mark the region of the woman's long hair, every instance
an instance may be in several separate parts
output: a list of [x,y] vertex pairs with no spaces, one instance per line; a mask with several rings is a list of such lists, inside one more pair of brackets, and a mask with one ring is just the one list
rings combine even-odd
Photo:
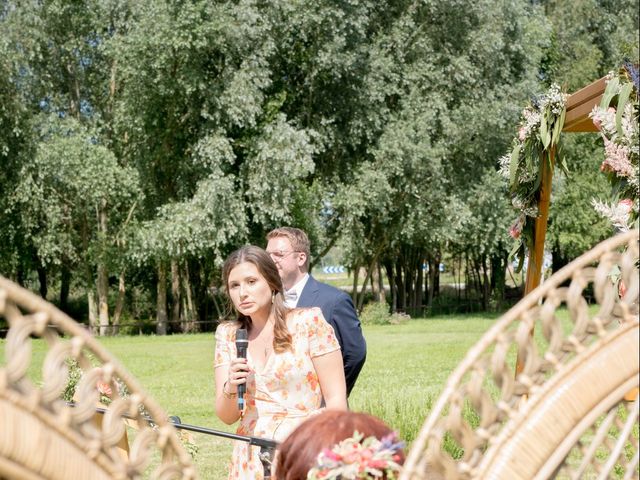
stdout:
[[[225,292],[230,300],[228,281],[230,272],[241,263],[248,262],[256,266],[257,270],[266,280],[272,292],[272,300],[271,313],[274,318],[274,334],[273,347],[276,352],[280,353],[291,348],[292,339],[286,324],[286,319],[289,309],[284,303],[284,289],[276,265],[266,251],[259,247],[251,245],[247,245],[233,252],[226,260],[222,269]],[[237,319],[240,324],[240,328],[250,329],[252,323],[249,317],[238,312]]]

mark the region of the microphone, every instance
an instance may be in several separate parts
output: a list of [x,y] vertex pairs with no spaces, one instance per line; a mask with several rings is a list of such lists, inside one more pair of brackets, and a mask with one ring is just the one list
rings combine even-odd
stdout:
[[[248,331],[245,329],[238,329],[236,332],[236,340],[237,358],[246,358],[247,353],[248,341]],[[245,383],[239,384],[237,387],[237,401],[239,410],[243,412],[244,406],[244,395],[246,392],[246,380]]]

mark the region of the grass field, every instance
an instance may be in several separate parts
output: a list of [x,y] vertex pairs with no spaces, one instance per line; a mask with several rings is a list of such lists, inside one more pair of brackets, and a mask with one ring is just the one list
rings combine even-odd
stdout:
[[[468,350],[492,324],[496,315],[475,315],[412,320],[402,325],[387,325],[365,326],[364,331],[368,346],[367,360],[349,400],[351,410],[368,412],[380,417],[399,430],[401,437],[411,444],[436,398],[444,386],[448,376]],[[160,405],[171,415],[178,415],[183,423],[232,432],[236,427],[223,424],[215,417],[213,369],[214,339],[213,334],[121,337],[102,338],[101,343],[121,361]],[[198,451],[194,459],[202,479],[226,479],[226,470],[231,451],[230,440],[194,433]],[[29,374],[35,381],[39,380],[45,345],[39,340],[34,340],[34,368]],[[4,359],[4,340],[0,340],[0,358]]]

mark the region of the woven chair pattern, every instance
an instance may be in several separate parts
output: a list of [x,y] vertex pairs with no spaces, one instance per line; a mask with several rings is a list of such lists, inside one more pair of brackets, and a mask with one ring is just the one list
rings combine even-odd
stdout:
[[[41,479],[131,479],[136,478],[167,479],[196,479],[195,468],[167,415],[142,388],[126,369],[92,337],[85,328],[44,300],[0,276],[0,316],[6,319],[9,326],[5,346],[5,362],[0,361],[0,478]],[[99,401],[98,382],[104,382],[115,393],[120,385],[125,385],[129,395],[117,395],[108,406],[101,421],[96,421],[96,407]],[[83,373],[77,386],[74,405],[63,400],[62,395],[69,380],[69,365],[76,363]],[[136,421],[139,427],[127,456],[117,448],[126,432],[125,421]],[[37,365],[32,355],[32,340],[36,336],[45,340],[46,352],[42,365]],[[43,381],[35,383],[28,374],[36,368],[41,368]],[[154,420],[152,424],[147,419],[147,414]]]
[[[624,398],[639,384],[638,249],[638,234],[636,230],[606,240],[553,275],[500,318],[469,352],[453,373],[416,439],[405,463],[402,480],[439,478],[458,479],[638,478],[638,406],[637,389],[634,402]],[[621,297],[615,280],[618,275],[627,289]],[[521,359],[522,371],[515,375],[516,356]],[[593,292],[597,306],[590,306],[586,297]]]

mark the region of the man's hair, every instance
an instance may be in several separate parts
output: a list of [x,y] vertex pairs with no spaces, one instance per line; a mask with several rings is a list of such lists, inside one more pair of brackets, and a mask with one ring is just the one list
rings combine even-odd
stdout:
[[290,242],[294,251],[305,253],[306,257],[305,268],[308,272],[310,260],[310,242],[306,233],[300,229],[292,227],[282,227],[271,230],[266,237],[267,243],[271,238],[283,237],[287,238]]
[[[380,419],[369,414],[359,412],[330,410],[325,410],[321,413],[313,416],[298,426],[279,448],[279,454],[276,459],[275,478],[279,480],[298,480],[307,478],[307,473],[316,463],[319,454],[325,449],[330,449],[339,442],[352,436],[356,430],[366,437],[374,436],[380,440],[394,431]],[[398,463],[404,463],[404,451],[398,450]]]

